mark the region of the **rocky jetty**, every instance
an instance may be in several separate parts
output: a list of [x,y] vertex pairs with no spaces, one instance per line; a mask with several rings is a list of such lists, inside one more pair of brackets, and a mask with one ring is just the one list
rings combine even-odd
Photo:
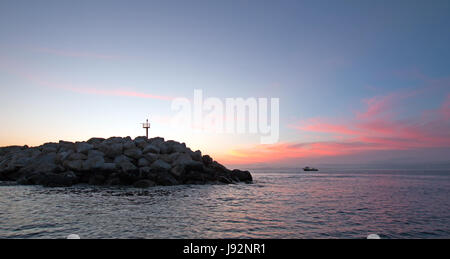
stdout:
[[47,143],[38,147],[14,146],[0,148],[0,181],[15,181],[19,184],[28,185],[40,185],[52,187],[65,186],[71,186],[75,184],[84,183],[92,185],[126,185],[144,188],[159,185],[202,184],[212,183],[217,184],[227,184],[240,182],[251,183],[253,178],[248,171],[230,170],[215,161],[209,155],[204,155],[198,150],[194,152],[183,143],[170,140],[166,141],[160,137],[149,139],[142,137],[138,137],[133,140],[129,137],[113,137],[108,139],[98,138],[93,138],[85,142],[71,142],[61,141],[57,143]]

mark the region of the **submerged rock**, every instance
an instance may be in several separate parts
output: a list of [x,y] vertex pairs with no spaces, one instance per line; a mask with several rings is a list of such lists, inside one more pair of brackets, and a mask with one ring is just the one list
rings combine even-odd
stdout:
[[227,184],[240,182],[251,183],[253,179],[249,171],[230,170],[215,161],[208,155],[204,155],[198,150],[194,152],[184,144],[172,140],[166,141],[162,138],[156,138],[148,139],[144,137],[139,137],[133,140],[129,137],[124,138],[118,137],[107,138],[92,138],[85,142],[75,142],[59,141],[59,143],[47,143],[39,147],[13,146],[0,148],[0,181],[15,181],[19,184],[28,185],[40,185],[52,187],[69,186],[80,183],[95,185],[131,185],[138,188],[145,188],[157,185],[199,184]]

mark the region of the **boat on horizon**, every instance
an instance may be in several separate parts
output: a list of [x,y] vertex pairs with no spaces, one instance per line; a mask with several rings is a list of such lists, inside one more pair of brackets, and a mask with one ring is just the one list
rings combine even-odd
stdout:
[[308,167],[304,167],[303,170],[304,171],[320,171],[316,168],[311,168],[307,166]]

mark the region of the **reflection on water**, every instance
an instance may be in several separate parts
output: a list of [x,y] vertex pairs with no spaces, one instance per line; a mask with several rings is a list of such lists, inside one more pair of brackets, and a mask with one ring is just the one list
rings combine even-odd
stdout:
[[154,187],[146,189],[112,188],[80,186],[67,188],[45,188],[37,186],[13,186],[4,184],[0,186],[0,238],[62,238],[73,233],[78,234],[83,238],[363,238],[372,233],[377,233],[383,238],[450,238],[450,172],[429,173],[407,173],[395,171],[370,172],[338,171],[307,173],[264,171],[253,171],[255,184]]

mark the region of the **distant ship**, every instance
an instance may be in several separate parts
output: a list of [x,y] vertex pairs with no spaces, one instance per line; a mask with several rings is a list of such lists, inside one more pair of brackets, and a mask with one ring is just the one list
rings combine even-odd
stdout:
[[319,171],[319,170],[315,168],[311,168],[307,166],[308,167],[303,168],[304,171]]

